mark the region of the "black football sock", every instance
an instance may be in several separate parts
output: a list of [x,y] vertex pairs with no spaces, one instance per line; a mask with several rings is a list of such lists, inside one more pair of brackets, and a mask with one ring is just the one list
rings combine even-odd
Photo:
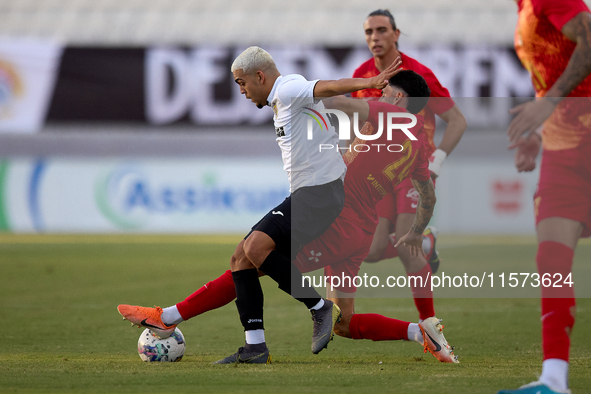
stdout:
[[254,352],[261,352],[261,353],[267,350],[267,347],[266,342],[262,342],[264,343],[256,344],[250,344],[246,343],[244,347],[248,350]]
[[232,272],[232,276],[236,290],[236,305],[239,313],[240,319],[245,331],[252,330],[264,329],[263,320],[263,314],[264,298],[258,275],[257,269],[247,269],[244,270]]
[[319,294],[309,283],[307,279],[304,279],[301,273],[293,263],[286,257],[273,249],[258,270],[263,272],[277,282],[280,289],[289,294],[297,300],[305,304],[309,309],[315,306],[322,298]]

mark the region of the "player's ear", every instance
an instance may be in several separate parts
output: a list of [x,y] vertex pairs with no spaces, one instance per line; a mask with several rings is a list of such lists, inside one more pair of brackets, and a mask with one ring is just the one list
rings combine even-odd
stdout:
[[265,75],[263,71],[259,70],[256,74],[257,74],[257,80],[261,85],[264,84],[265,79]]

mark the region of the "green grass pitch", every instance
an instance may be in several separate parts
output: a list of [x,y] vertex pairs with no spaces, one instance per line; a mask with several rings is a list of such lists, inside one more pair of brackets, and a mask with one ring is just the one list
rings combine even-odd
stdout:
[[[437,316],[444,319],[446,337],[460,356],[460,365],[442,364],[415,343],[353,340],[338,337],[318,356],[310,352],[311,320],[304,307],[284,294],[267,277],[261,280],[265,294],[266,336],[274,361],[272,365],[213,366],[212,362],[233,353],[245,341],[234,303],[179,325],[188,343],[185,357],[179,363],[143,363],[137,355],[136,344],[140,331],[122,320],[116,310],[118,303],[169,306],[181,300],[228,268],[230,256],[239,236],[25,235],[0,234],[0,392],[134,392],[251,393],[494,393],[501,388],[513,388],[536,379],[541,369],[539,302],[536,298],[441,298],[435,300]],[[497,267],[527,264],[529,271],[535,270],[535,241],[530,238],[487,237],[475,238],[443,236],[439,243],[443,262],[441,270],[471,266],[482,272]],[[577,318],[572,338],[570,383],[574,393],[585,393],[591,390],[591,343],[587,329],[591,324],[591,299],[578,299]],[[378,313],[404,320],[417,321],[418,315],[411,298],[361,298],[356,301],[356,313]],[[591,241],[582,241],[576,253],[575,267],[588,273],[591,265]],[[393,259],[367,268],[397,275],[404,273],[400,263]],[[575,278],[575,286],[586,287],[589,283],[577,283]]]

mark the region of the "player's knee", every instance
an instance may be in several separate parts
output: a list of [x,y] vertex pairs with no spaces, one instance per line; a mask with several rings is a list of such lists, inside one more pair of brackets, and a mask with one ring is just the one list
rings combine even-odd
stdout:
[[253,268],[253,264],[249,261],[245,254],[244,247],[244,241],[242,241],[237,247],[232,256],[230,261],[231,265],[231,271],[235,271]]
[[256,267],[260,267],[270,252],[270,250],[268,250],[263,246],[256,242],[250,242],[246,241],[244,245],[244,254],[247,259]]
[[240,269],[238,256],[234,253],[231,258],[231,262],[230,263],[232,272],[233,271],[241,270]]
[[383,255],[383,251],[377,249],[375,250],[370,250],[364,261],[369,263],[373,263],[377,262],[381,260],[381,256]]

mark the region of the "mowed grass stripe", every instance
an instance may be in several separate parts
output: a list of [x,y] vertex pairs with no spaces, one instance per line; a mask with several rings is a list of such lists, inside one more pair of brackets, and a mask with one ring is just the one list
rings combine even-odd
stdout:
[[[0,233],[0,244],[223,244],[237,244],[244,236],[246,234],[196,234],[192,235],[184,234],[26,234]],[[492,245],[533,245],[537,243],[535,236],[529,235],[469,235],[441,234],[438,239],[438,246],[445,248],[461,246]],[[591,238],[579,240],[579,245],[591,245]]]
[[[320,355],[312,355],[310,350],[311,322],[307,309],[282,292],[270,278],[261,278],[265,296],[265,335],[275,362],[268,366],[216,366],[211,363],[236,351],[244,342],[244,335],[234,303],[182,323],[180,327],[187,341],[186,357],[180,362],[171,365],[141,363],[136,347],[140,331],[121,319],[115,307],[120,303],[168,306],[178,302],[226,270],[238,236],[228,244],[209,242],[206,236],[186,236],[185,240],[201,239],[187,243],[159,242],[176,236],[146,236],[112,235],[116,239],[143,239],[134,243],[79,242],[94,235],[80,235],[71,243],[5,243],[0,251],[0,309],[3,352],[0,356],[0,392],[34,392],[67,393],[90,392],[135,393],[167,392],[184,393],[306,393],[372,394],[386,392],[456,394],[493,393],[502,388],[513,388],[538,378],[541,362],[539,301],[535,299],[435,298],[437,317],[444,319],[446,337],[460,356],[460,365],[441,364],[416,343],[397,341],[376,342],[336,337]],[[536,245],[480,245],[451,248],[444,253],[444,270],[474,266],[483,271],[518,266],[527,260],[535,270]],[[591,348],[585,328],[591,324],[591,299],[580,299],[577,320],[572,336],[571,386],[576,394],[586,392],[591,385]],[[356,300],[356,313],[378,313],[401,320],[416,321],[418,316],[411,298],[366,298]],[[378,268],[389,274],[404,274],[400,261],[393,260],[372,265],[364,264],[361,269]],[[590,260],[591,248],[586,246],[577,250],[575,265],[583,267]],[[446,242],[457,244],[465,239],[451,237]]]
[[0,233],[0,244],[218,244],[222,245],[227,244],[237,244],[245,236],[237,234],[188,235],[184,234],[22,234]]

